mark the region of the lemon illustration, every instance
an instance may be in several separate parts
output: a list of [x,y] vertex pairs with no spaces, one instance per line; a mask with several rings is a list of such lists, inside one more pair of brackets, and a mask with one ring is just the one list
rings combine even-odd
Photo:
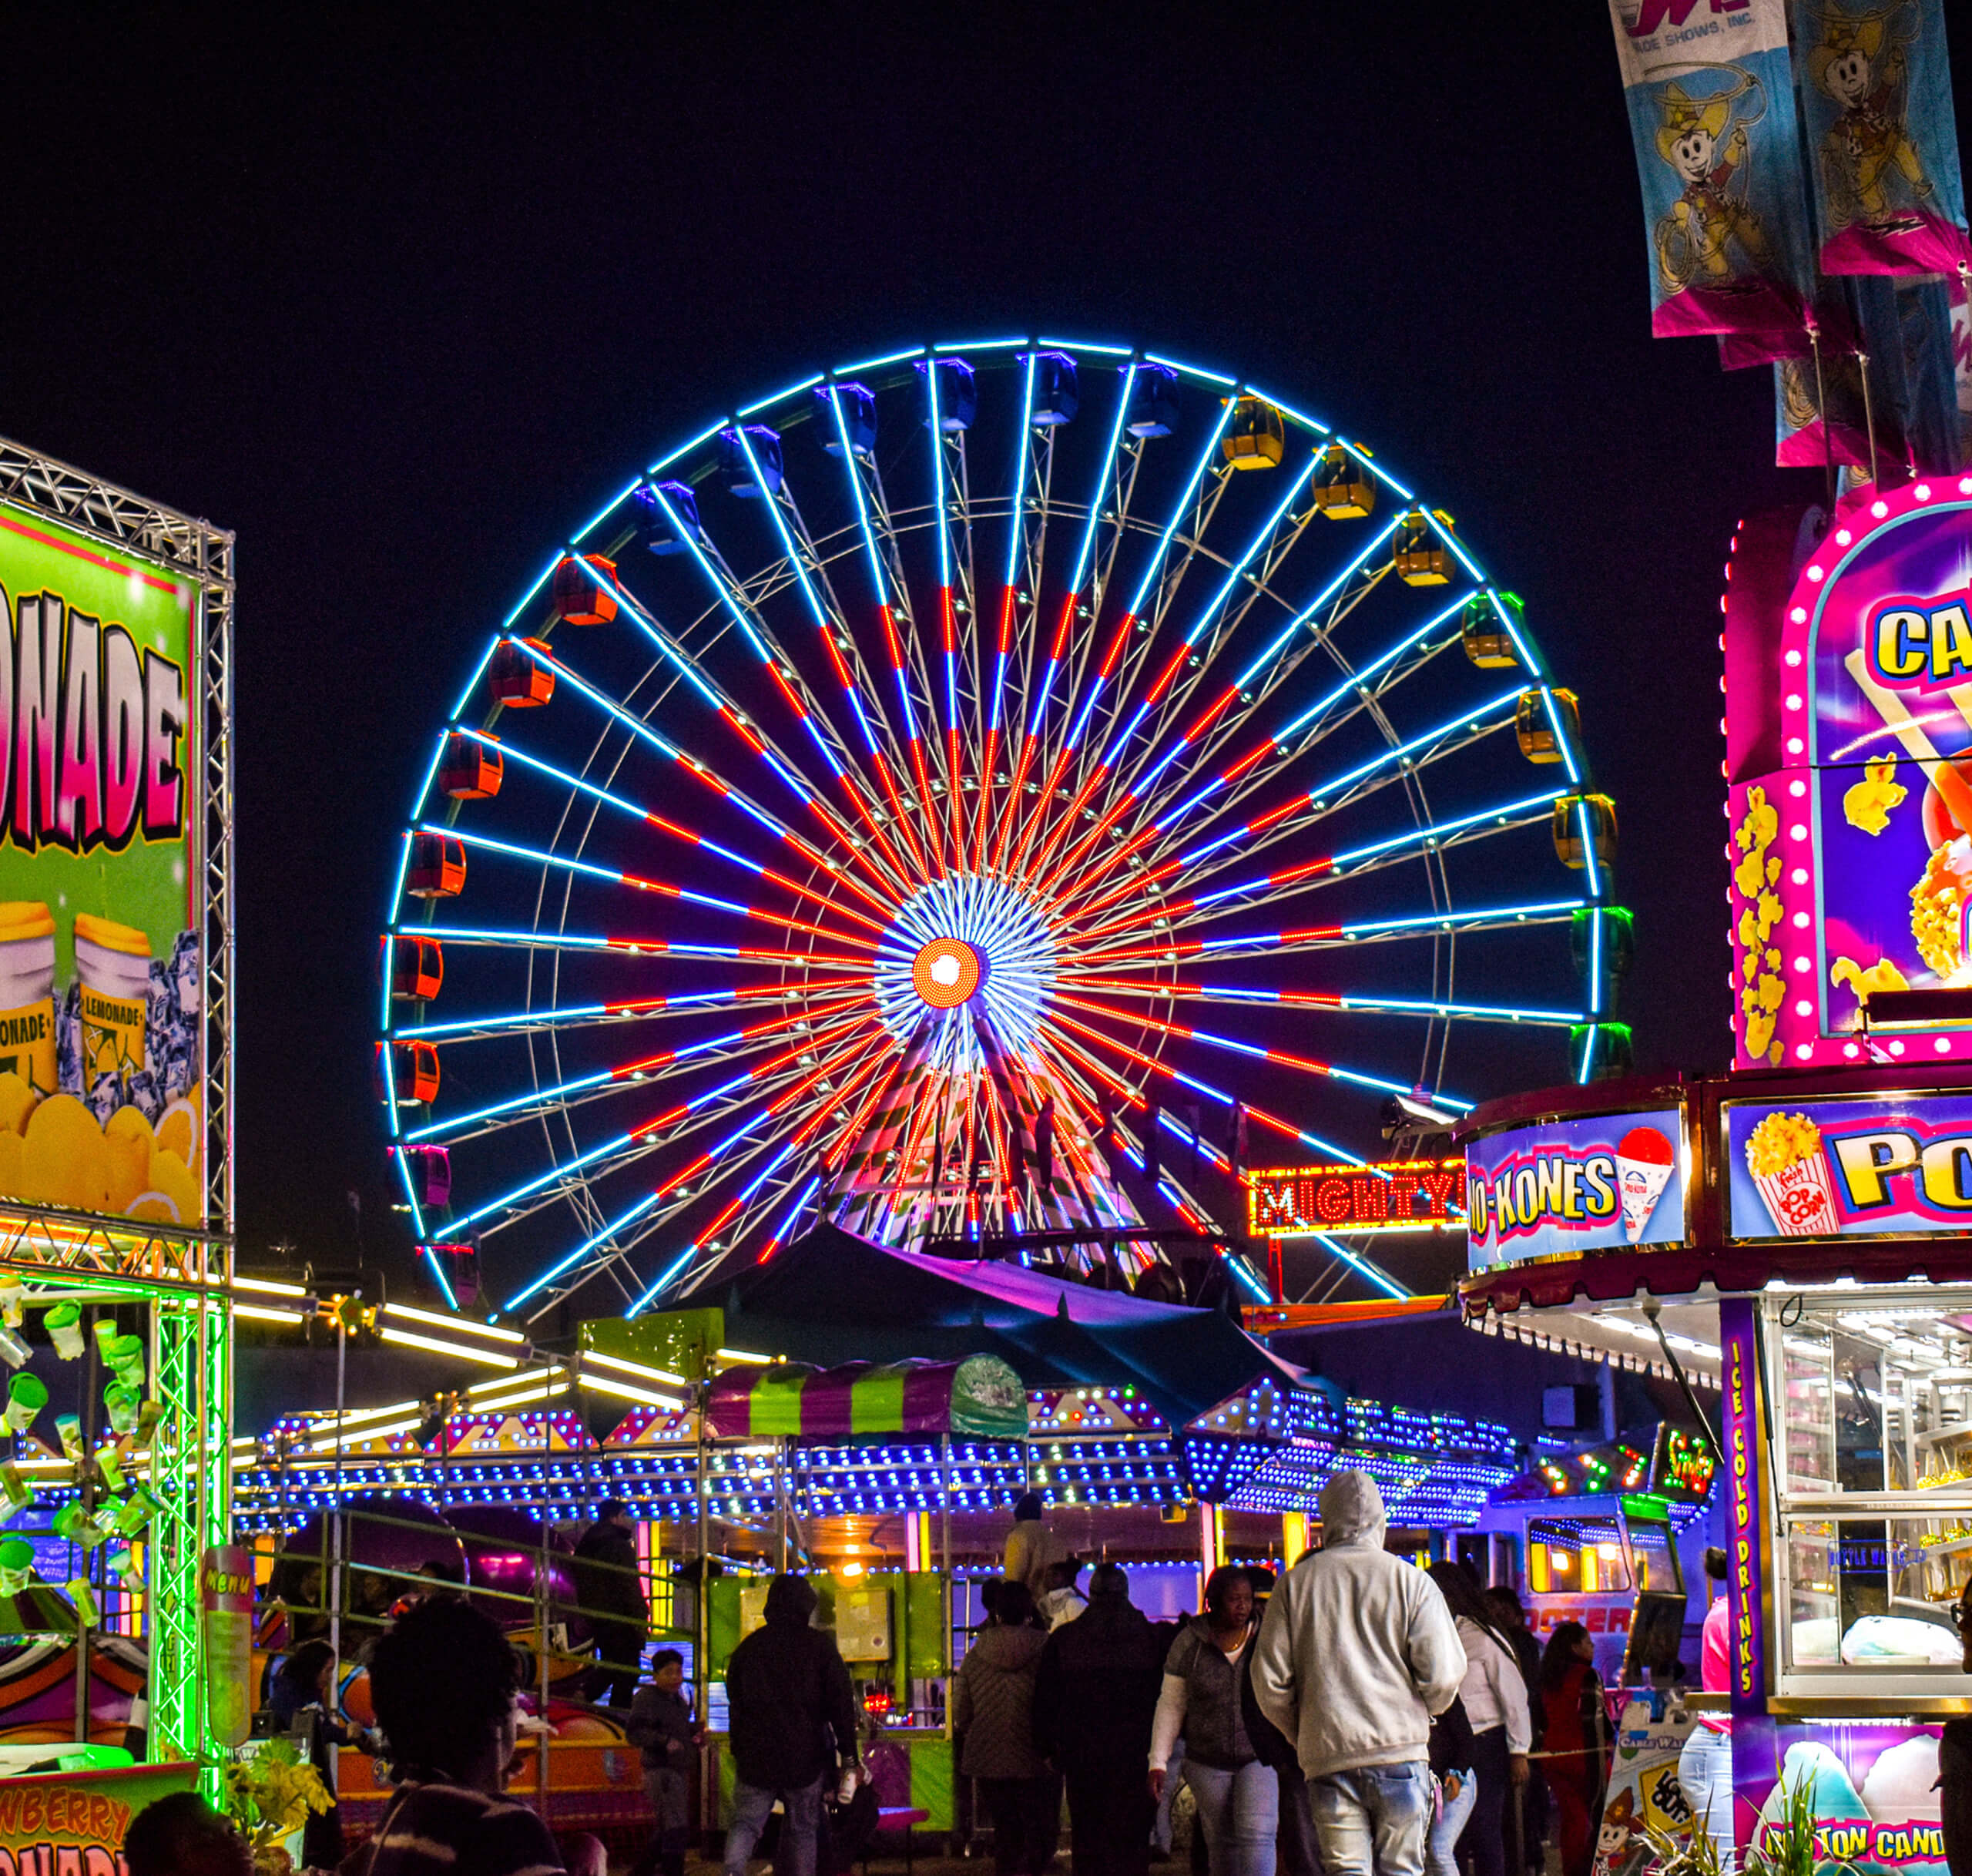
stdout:
[[196,1220],[203,1214],[199,1185],[183,1159],[161,1145],[153,1149],[150,1156],[149,1190],[143,1196],[163,1196],[174,1205],[178,1222]]
[[181,1222],[175,1202],[163,1193],[151,1190],[141,1195],[126,1210],[125,1216],[134,1220],[174,1223]]
[[126,1108],[112,1118],[112,1127],[104,1133],[102,1143],[109,1175],[109,1210],[115,1214],[125,1214],[132,1202],[151,1186],[150,1160],[153,1149],[147,1124],[141,1134],[115,1129],[114,1121],[136,1110]]
[[116,1109],[103,1129],[106,1135],[141,1138],[146,1143],[147,1150],[154,1135],[150,1122],[141,1109],[132,1105],[126,1104]]
[[18,1199],[21,1196],[24,1143],[20,1134],[0,1130],[0,1195]]
[[22,1134],[38,1099],[32,1087],[18,1073],[10,1071],[0,1074],[0,1128],[18,1135]]
[[109,1161],[103,1136],[88,1106],[72,1096],[55,1094],[39,1102],[29,1119],[24,1140],[20,1197],[27,1203],[54,1207],[102,1212],[107,1208],[109,1188]]
[[160,1116],[155,1135],[157,1148],[172,1153],[188,1168],[197,1163],[200,1140],[200,1129],[198,1110],[189,1100],[182,1097],[169,1103]]

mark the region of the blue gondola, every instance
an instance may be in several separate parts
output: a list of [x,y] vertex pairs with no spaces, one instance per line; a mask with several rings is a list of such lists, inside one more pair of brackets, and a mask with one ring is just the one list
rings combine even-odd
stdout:
[[[854,382],[840,382],[831,387],[825,384],[817,388],[815,394],[823,448],[830,455],[839,457],[843,454],[843,437],[846,433],[850,452],[862,457],[873,452],[877,430],[874,396],[864,385]],[[838,429],[835,408],[831,408],[831,388],[841,421]]]
[[[973,368],[962,359],[950,357],[936,360],[930,367],[934,373],[938,421],[941,430],[947,435],[969,431],[977,417],[978,397]],[[927,368],[921,362],[917,369]]]
[[[684,482],[669,481],[658,485],[655,491],[647,486],[639,488],[635,497],[640,539],[647,551],[661,556],[684,552],[689,544],[703,538],[695,492]],[[665,505],[668,503],[671,513],[667,516]]]
[[731,494],[747,498],[776,494],[783,482],[783,457],[780,434],[766,425],[746,425],[742,433],[729,429],[721,433],[719,440],[719,472],[723,485]]
[[1035,355],[1034,361],[1034,398],[1032,422],[1038,427],[1050,427],[1072,422],[1078,408],[1076,364],[1067,354],[1058,352],[1042,352]]
[[1179,416],[1179,397],[1176,374],[1168,367],[1143,363],[1137,367],[1132,384],[1130,406],[1125,425],[1129,434],[1141,438],[1170,435],[1176,426]]

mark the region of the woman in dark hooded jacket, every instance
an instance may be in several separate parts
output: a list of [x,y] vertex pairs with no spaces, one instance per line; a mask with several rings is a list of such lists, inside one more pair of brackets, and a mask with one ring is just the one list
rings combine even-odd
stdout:
[[1025,1583],[1008,1579],[992,1585],[991,1624],[978,1635],[964,1656],[953,1684],[952,1718],[954,1732],[964,1739],[960,1774],[978,1780],[991,1818],[997,1876],[1040,1876],[1055,1853],[1061,1784],[1033,1743],[1031,1717],[1035,1676],[1047,1636],[1033,1625],[1033,1601]]

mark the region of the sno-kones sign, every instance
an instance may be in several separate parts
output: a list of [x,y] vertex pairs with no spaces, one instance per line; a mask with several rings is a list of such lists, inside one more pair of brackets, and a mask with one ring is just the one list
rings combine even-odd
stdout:
[[1672,1108],[1550,1122],[1491,1133],[1467,1146],[1466,1180],[1469,1267],[1474,1271],[1534,1258],[1681,1243],[1686,1238],[1686,1156],[1682,1113]]

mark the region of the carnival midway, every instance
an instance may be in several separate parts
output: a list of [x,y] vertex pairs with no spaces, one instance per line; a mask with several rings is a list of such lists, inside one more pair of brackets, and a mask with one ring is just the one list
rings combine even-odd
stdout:
[[1595,727],[1625,703],[1548,660],[1538,606],[1404,466],[1405,438],[1342,435],[1321,418],[1321,371],[1258,382],[1135,336],[943,333],[729,399],[588,518],[543,515],[540,574],[402,730],[420,781],[377,871],[373,1092],[411,1250],[401,1262],[256,1264],[236,1247],[235,927],[234,537],[18,443],[0,442],[0,1873],[294,1871],[787,1871],[992,1856],[1001,1876],[1137,1872],[1174,1856],[1213,1876],[1704,1876],[1972,1870],[1972,277],[1940,0],[1611,0],[1642,190],[1652,327],[1772,378],[1779,458],[1802,492],[1722,540],[1720,821],[1732,984],[1732,1066],[1638,1074],[1620,996],[1638,945]]

